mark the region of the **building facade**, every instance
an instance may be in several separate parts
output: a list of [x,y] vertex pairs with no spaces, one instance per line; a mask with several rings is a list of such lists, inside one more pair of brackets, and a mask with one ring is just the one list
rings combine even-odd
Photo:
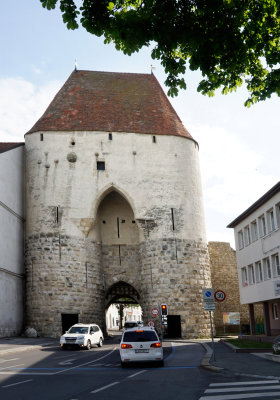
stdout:
[[14,336],[21,333],[23,327],[24,305],[24,210],[23,196],[24,178],[24,143],[0,143],[0,252],[1,256],[0,267],[0,337]]
[[161,303],[168,303],[169,313],[179,318],[183,337],[209,336],[209,319],[203,309],[202,287],[211,287],[211,277],[205,229],[197,143],[185,128],[153,75],[74,71],[40,119],[25,136],[26,161],[26,256],[27,324],[33,327],[42,335],[57,336],[61,334],[61,325],[79,320],[85,322],[95,321],[104,327],[105,310],[119,298],[129,297],[141,305],[144,321],[151,319],[151,309]]
[[227,226],[234,229],[236,248],[240,296],[241,304],[249,304],[251,331],[253,335],[255,332],[255,311],[254,306],[262,303],[265,331],[267,335],[275,335],[280,334],[280,266],[279,262],[280,244],[280,181],[232,222]]

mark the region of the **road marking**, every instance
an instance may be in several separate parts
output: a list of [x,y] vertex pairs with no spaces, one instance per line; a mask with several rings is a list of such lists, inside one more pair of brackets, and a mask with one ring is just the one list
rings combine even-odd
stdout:
[[214,387],[225,386],[236,386],[247,385],[251,385],[266,384],[264,383],[270,384],[275,383],[279,383],[279,380],[264,380],[260,381],[254,381],[236,382],[218,383],[213,383],[208,386]]
[[242,394],[232,395],[224,395],[210,396],[200,397],[199,400],[236,400],[252,398],[256,398],[258,397],[263,398],[268,397],[272,397],[276,395],[280,395],[280,392],[273,392],[271,393],[263,392],[261,393]]
[[252,390],[256,391],[270,389],[280,389],[280,385],[273,385],[268,386],[268,385],[266,386],[248,387],[229,388],[215,389],[208,389],[204,392],[206,393],[210,393],[229,392],[235,392],[248,391],[252,391]]
[[1,370],[12,368],[15,368],[23,365],[25,364],[19,364],[17,365],[12,366],[0,367]]
[[106,389],[120,383],[121,382],[114,382],[110,384],[95,390],[90,393],[96,393]]
[[85,365],[88,365],[95,361],[98,361],[109,356],[111,354],[117,349],[117,347],[112,350],[112,351],[105,355],[93,361],[94,360],[89,361],[89,362],[78,365],[67,369],[64,369],[60,371],[53,373],[53,375],[59,374],[65,372],[66,372],[73,369],[79,368]]
[[29,380],[23,381],[12,384],[6,385],[1,387],[4,388],[5,388],[21,384],[25,383],[30,382],[33,380],[31,379]]
[[134,374],[127,377],[128,378],[132,378],[142,373],[147,371],[148,370],[143,370],[141,371],[140,371]]
[[7,359],[0,360],[0,364],[1,363],[12,361],[19,360],[19,358],[13,358],[15,359],[11,359],[5,360]]
[[68,360],[62,361],[57,364],[60,365],[66,365],[73,364],[73,361],[76,361],[76,359],[70,359]]

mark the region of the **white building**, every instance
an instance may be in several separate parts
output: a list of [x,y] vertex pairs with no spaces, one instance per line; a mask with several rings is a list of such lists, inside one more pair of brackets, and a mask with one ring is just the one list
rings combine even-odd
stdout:
[[23,234],[24,229],[23,204],[23,186],[24,164],[24,143],[0,143],[0,337],[9,336],[13,336],[21,332],[23,324],[23,287],[24,269]]
[[263,304],[265,333],[268,335],[276,335],[280,333],[280,266],[279,262],[280,242],[280,181],[232,222],[227,227],[234,228],[240,293],[241,304],[248,304],[250,313],[251,334],[255,334],[254,304]]

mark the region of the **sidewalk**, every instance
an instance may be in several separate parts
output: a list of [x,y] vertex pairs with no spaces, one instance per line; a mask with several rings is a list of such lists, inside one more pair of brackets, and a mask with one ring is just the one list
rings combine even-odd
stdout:
[[[202,343],[206,350],[206,354],[201,366],[212,371],[217,372],[233,373],[239,375],[268,378],[280,378],[280,355],[279,359],[270,353],[237,353],[222,342],[214,342],[214,355],[212,351],[212,343]],[[271,359],[275,358],[276,362]]]

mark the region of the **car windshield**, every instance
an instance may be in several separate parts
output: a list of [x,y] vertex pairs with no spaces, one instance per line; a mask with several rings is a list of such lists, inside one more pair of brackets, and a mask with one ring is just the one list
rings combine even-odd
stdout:
[[129,331],[124,333],[123,340],[125,342],[137,342],[154,341],[158,341],[158,338],[155,332],[153,331],[144,331],[139,330],[141,331]]
[[88,332],[88,327],[71,327],[68,332],[68,333],[72,333],[87,334]]

